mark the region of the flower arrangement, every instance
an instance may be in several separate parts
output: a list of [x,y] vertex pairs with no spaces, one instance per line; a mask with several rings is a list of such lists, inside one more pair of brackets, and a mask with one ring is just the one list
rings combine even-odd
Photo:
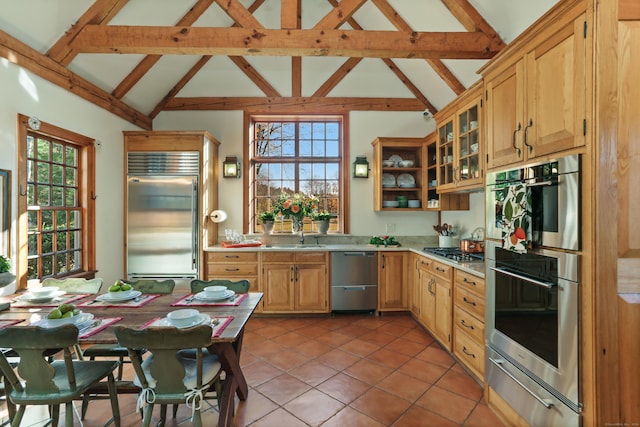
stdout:
[[312,220],[319,221],[330,221],[333,216],[331,213],[325,210],[326,211],[323,211],[317,212],[312,215]]
[[282,215],[286,220],[290,218],[300,221],[305,217],[313,216],[317,209],[319,201],[317,197],[313,196],[308,196],[301,193],[296,193],[292,195],[282,193],[274,203],[273,208],[274,213]]
[[369,242],[370,245],[374,245],[377,247],[381,246],[379,245],[384,245],[385,247],[390,246],[400,246],[400,243],[396,240],[394,236],[372,236]]

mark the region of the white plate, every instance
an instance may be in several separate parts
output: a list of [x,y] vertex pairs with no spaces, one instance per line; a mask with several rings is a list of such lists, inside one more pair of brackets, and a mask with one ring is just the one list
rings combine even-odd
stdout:
[[212,297],[207,297],[205,292],[203,291],[198,293],[194,295],[194,298],[201,301],[217,301],[227,299],[235,295],[234,291],[228,289],[222,296],[218,297],[210,298]]
[[36,297],[31,294],[32,293],[27,292],[17,298],[18,300],[36,303],[37,302],[46,302],[58,297],[65,295],[65,291],[59,290],[49,296],[43,297]]
[[385,187],[392,187],[396,186],[396,180],[394,176],[394,175],[388,173],[384,173],[382,177],[382,186]]
[[398,162],[403,161],[402,157],[401,157],[398,155],[391,155],[388,160],[391,160],[397,163],[396,164],[397,166]]
[[204,313],[200,313],[198,318],[194,320],[191,324],[180,326],[179,327],[175,325],[166,317],[159,320],[151,326],[171,326],[176,327],[180,329],[187,328],[204,324],[211,322],[211,319],[209,315]]
[[400,175],[399,175],[397,179],[398,185],[400,187],[415,187],[415,178],[410,174],[405,173]]
[[95,299],[103,302],[119,302],[126,301],[137,298],[138,297],[142,295],[142,292],[138,291],[131,291],[127,296],[123,297],[115,298],[110,294],[109,293],[98,295]]
[[60,326],[66,324],[74,324],[80,329],[86,325],[94,319],[94,315],[90,313],[81,313],[81,314],[74,316],[70,318],[56,319],[49,319],[45,318],[39,321],[34,323],[34,325],[39,326],[46,328],[51,328]]

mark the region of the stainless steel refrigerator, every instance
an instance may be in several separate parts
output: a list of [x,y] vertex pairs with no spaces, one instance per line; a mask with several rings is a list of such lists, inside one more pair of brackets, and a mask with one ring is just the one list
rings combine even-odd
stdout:
[[199,240],[198,217],[198,182],[197,168],[189,167],[178,159],[170,160],[181,153],[129,153],[128,161],[126,238],[127,254],[127,277],[131,279],[142,278],[161,278],[190,279],[198,277]]

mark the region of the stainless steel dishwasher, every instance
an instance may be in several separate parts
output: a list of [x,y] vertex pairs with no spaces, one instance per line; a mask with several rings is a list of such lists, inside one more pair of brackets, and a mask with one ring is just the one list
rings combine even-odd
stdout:
[[331,254],[331,283],[332,311],[375,311],[377,307],[378,267],[376,251],[338,251]]

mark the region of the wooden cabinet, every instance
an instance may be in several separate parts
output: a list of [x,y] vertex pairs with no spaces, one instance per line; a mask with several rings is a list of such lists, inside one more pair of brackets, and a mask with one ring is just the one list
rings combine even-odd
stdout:
[[415,317],[419,317],[420,313],[420,278],[418,266],[421,258],[421,256],[412,252],[410,255],[410,261],[407,273],[409,286],[409,297],[410,301],[409,308],[411,312]]
[[[255,292],[263,292],[258,280],[259,262],[258,252],[234,251],[222,252],[207,252],[207,273],[206,280],[221,279],[236,281],[244,279],[250,281],[250,291]],[[256,312],[262,312],[262,300],[256,308]]]
[[261,284],[263,295],[263,313],[325,313],[329,312],[328,295],[327,252],[315,252],[302,251],[298,252],[262,252],[262,261]]
[[[437,192],[437,158],[436,132],[424,138],[378,138],[372,142],[374,149],[373,169],[374,173],[374,211],[411,211],[434,210],[469,210],[469,194],[454,194],[442,195]],[[386,164],[388,160],[401,159],[413,162],[412,167]],[[406,197],[409,204],[418,204],[414,207],[403,207],[397,205],[399,197]]]
[[485,303],[485,280],[479,277],[456,269],[454,275],[454,336],[453,351],[460,361],[466,365],[479,379],[483,379],[485,370]]
[[484,172],[482,130],[482,83],[479,82],[464,93],[451,104],[440,111],[435,116],[438,124],[437,131],[437,151],[436,156],[438,193],[479,188],[483,186]]
[[586,141],[588,108],[587,83],[589,74],[587,58],[589,54],[586,45],[586,13],[572,12],[552,22],[541,31],[510,47],[481,71],[485,81],[486,111],[487,165],[490,169],[560,152],[584,145]]
[[408,289],[406,285],[407,266],[409,257],[408,252],[402,251],[383,251],[378,254],[379,275],[378,292],[378,311],[389,311],[408,310]]
[[416,263],[416,267],[418,279],[420,296],[420,305],[418,319],[447,350],[451,350],[452,330],[452,281],[453,267],[444,264],[427,257],[421,256]]

